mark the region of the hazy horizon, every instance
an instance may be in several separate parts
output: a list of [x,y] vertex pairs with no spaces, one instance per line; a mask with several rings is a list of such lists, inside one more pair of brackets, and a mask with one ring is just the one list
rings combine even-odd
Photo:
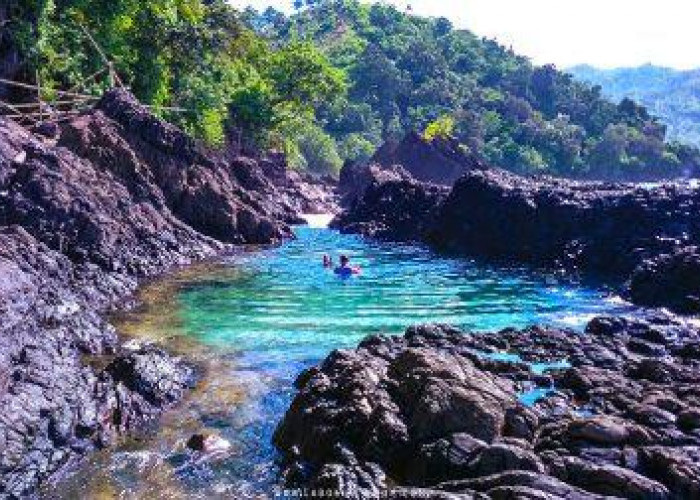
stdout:
[[[694,49],[700,45],[700,31],[694,27],[700,15],[700,4],[691,0],[667,0],[663,3],[649,0],[589,0],[585,2],[565,2],[561,0],[466,0],[451,2],[436,2],[429,0],[391,0],[383,2],[392,4],[405,11],[409,10],[418,15],[448,17],[457,28],[466,28],[481,36],[495,39],[538,64],[552,63],[563,69],[584,64],[603,69],[636,67],[648,64],[682,70],[700,68],[700,52]],[[292,0],[230,0],[231,5],[241,8],[251,6],[260,10],[270,6],[286,12],[292,12]]]

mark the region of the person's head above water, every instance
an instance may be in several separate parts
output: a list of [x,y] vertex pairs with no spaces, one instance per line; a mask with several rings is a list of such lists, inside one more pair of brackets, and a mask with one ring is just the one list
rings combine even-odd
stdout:
[[341,255],[339,260],[340,260],[341,267],[342,266],[346,266],[349,262],[349,258],[345,255]]

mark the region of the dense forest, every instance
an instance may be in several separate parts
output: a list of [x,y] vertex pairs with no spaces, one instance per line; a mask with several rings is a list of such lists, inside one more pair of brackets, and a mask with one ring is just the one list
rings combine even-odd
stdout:
[[[535,67],[528,60],[490,40],[481,39],[466,30],[456,30],[447,19],[415,17],[383,4],[365,4],[352,0],[297,2],[297,12],[292,17],[275,10],[237,12],[222,0],[160,0],[149,2],[130,0],[43,0],[30,7],[22,0],[10,0],[8,21],[3,23],[0,43],[17,45],[22,63],[19,73],[29,80],[38,72],[47,90],[72,87],[104,65],[85,33],[89,33],[112,59],[121,78],[144,103],[187,109],[187,113],[160,112],[212,145],[244,144],[285,150],[292,166],[319,172],[337,172],[344,160],[364,160],[386,139],[397,139],[410,130],[418,130],[429,138],[437,134],[454,135],[464,147],[490,163],[521,173],[543,172],[566,176],[633,177],[675,176],[700,163],[697,149],[666,141],[666,127],[629,98],[617,104],[602,95],[600,87],[582,83],[551,66]],[[101,80],[92,91],[98,92],[107,83]]]
[[[223,0],[159,0],[144,2],[136,0],[41,0],[34,2],[12,0],[0,9],[0,45],[5,53],[16,52],[16,64],[0,64],[9,77],[30,82],[40,77],[46,100],[51,98],[52,89],[72,89],[106,65],[102,53],[113,61],[117,74],[142,102],[152,105],[163,115],[211,145],[222,145],[228,140],[243,137],[261,147],[285,148],[293,155],[299,148],[301,134],[315,124],[315,106],[345,92],[346,86],[343,72],[331,66],[327,58],[311,43],[297,40],[274,47],[247,27],[240,15]],[[97,95],[111,83],[106,78],[92,81],[88,90]],[[170,111],[164,107],[185,109],[184,113]]]
[[625,98],[634,99],[648,108],[650,112],[659,117],[667,125],[669,138],[700,146],[700,69],[683,71],[651,65],[632,68],[600,69],[585,65],[581,65],[568,70],[577,78],[590,84],[601,86],[603,94],[617,102]]

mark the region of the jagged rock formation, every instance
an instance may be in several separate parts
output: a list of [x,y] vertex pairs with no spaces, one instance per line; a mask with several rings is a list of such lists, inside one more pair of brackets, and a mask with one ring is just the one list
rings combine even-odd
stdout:
[[671,253],[663,254],[645,261],[636,268],[631,277],[629,290],[631,299],[637,304],[654,307],[666,307],[678,312],[688,314],[697,314],[700,310],[700,254],[697,246],[691,246],[678,249]]
[[[643,264],[648,260],[700,242],[700,224],[696,215],[700,209],[700,190],[681,184],[667,184],[649,188],[626,184],[583,182],[549,178],[527,178],[496,169],[470,172],[457,181],[447,196],[436,196],[433,185],[405,178],[399,181],[375,176],[356,200],[333,224],[343,230],[388,238],[422,240],[448,251],[496,259],[524,262],[537,266],[552,266],[607,276],[616,281],[626,280],[639,265],[632,298],[645,305],[668,306],[677,311],[688,312],[700,293],[700,267],[692,252],[676,258],[672,274],[667,259],[657,263],[664,271],[652,272],[653,266]],[[648,285],[653,280],[657,289],[651,293]],[[341,191],[347,177],[341,176]],[[646,291],[642,291],[642,281],[646,281]]]
[[[95,109],[63,124],[57,144],[0,118],[0,498],[30,495],[42,481],[75,457],[112,442],[115,436],[138,426],[181,397],[194,380],[194,369],[154,347],[142,347],[132,351],[120,346],[115,330],[100,317],[102,313],[112,308],[134,291],[140,279],[222,252],[228,243],[272,243],[291,234],[287,223],[299,218],[288,195],[281,194],[256,162],[242,157],[232,162],[202,150],[180,130],[155,118],[126,92],[117,90],[106,93]],[[84,356],[109,356],[95,366],[84,364]]]
[[[635,321],[603,317],[591,321],[584,336],[572,331],[534,327],[521,331],[509,329],[492,335],[466,333],[447,326],[412,326],[403,337],[369,337],[354,350],[334,351],[323,363],[301,374],[296,383],[299,391],[275,435],[275,442],[286,458],[285,475],[288,485],[339,490],[345,494],[368,499],[389,487],[408,487],[407,498],[472,498],[485,493],[487,498],[689,498],[700,495],[699,438],[698,331],[662,316]],[[518,394],[537,386],[550,389],[546,397],[529,407],[519,401]],[[572,367],[537,373],[530,364],[566,359]],[[518,355],[510,362],[492,353]]]
[[545,265],[557,264],[594,272],[627,275],[645,258],[687,243],[700,240],[700,225],[694,215],[700,208],[700,191],[674,183],[653,188],[641,188],[634,185],[590,182],[579,182],[550,178],[525,178],[496,169],[468,174],[457,183],[440,209],[439,224],[431,231],[430,239],[442,247],[499,258],[505,258]]
[[401,166],[419,181],[445,185],[451,185],[459,178],[467,172],[473,170],[480,170],[487,168],[480,159],[475,156],[464,151],[458,141],[449,137],[438,136],[429,141],[415,132],[411,132],[398,142],[390,140],[383,144],[369,161],[387,168],[394,166]]
[[332,226],[351,232],[389,239],[410,240],[420,239],[426,228],[431,226],[435,215],[435,210],[447,195],[448,191],[446,187],[421,183],[417,181],[402,167],[393,167],[388,170],[373,164],[367,166],[361,165],[347,165],[342,169],[340,179],[340,191],[346,205],[352,208],[342,213],[333,221]]

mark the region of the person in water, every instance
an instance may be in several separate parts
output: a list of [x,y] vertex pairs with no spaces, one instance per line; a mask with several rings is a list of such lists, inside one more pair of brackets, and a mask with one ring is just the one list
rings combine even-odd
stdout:
[[333,267],[333,263],[332,259],[329,255],[325,254],[323,257],[323,267],[326,268],[331,268]]
[[348,257],[344,255],[340,255],[340,265],[334,269],[334,273],[342,277],[349,277],[353,275],[360,274],[361,270],[359,267],[354,267],[350,266],[350,262]]

